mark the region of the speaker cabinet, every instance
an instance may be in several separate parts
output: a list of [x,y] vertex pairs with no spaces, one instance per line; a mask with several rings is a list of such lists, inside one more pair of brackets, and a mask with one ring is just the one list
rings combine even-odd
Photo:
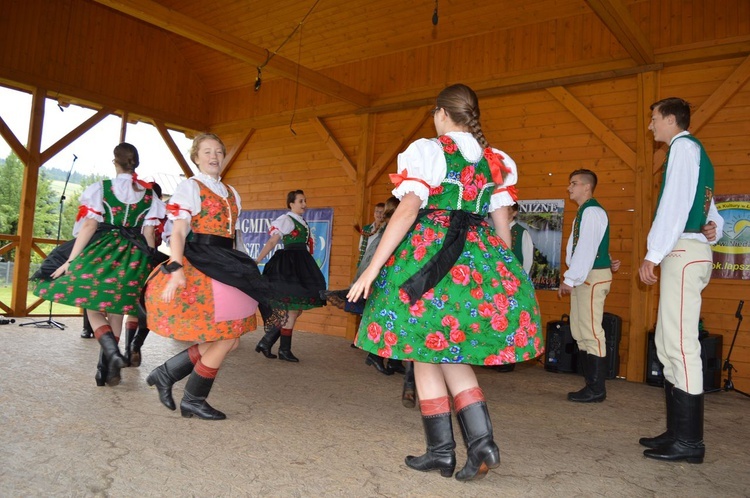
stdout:
[[[703,368],[703,387],[704,391],[709,391],[721,388],[722,357],[723,337],[717,334],[710,334],[700,339],[701,349],[701,357]],[[655,332],[648,332],[646,371],[646,382],[650,385],[661,387],[664,385],[663,366],[659,361],[657,356],[654,337],[655,337]]]
[[567,315],[563,315],[562,319],[557,321],[551,321],[547,323],[547,329],[545,349],[545,369],[552,372],[562,372],[573,373],[577,371],[577,347],[575,342],[572,337],[569,320]]

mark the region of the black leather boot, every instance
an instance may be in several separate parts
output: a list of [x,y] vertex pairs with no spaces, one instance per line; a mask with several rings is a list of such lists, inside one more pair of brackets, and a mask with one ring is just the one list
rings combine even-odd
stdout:
[[569,393],[568,398],[569,401],[585,403],[598,402],[603,402],[606,398],[605,380],[607,367],[607,357],[600,357],[590,354],[586,354],[586,386],[581,390],[575,393]]
[[365,361],[366,365],[370,365],[372,366],[381,373],[385,375],[393,375],[393,371],[385,367],[384,363],[383,358],[372,353],[369,353]]
[[588,355],[586,351],[580,349],[578,353],[578,358],[577,365],[583,378],[585,382],[584,386],[581,390],[573,392],[569,392],[567,396],[570,401],[572,397],[578,397],[582,396],[586,394],[590,382],[587,373],[587,359]]
[[126,325],[125,351],[123,355],[126,361],[128,367],[132,366],[132,342],[137,330],[137,327],[133,328]]
[[456,465],[455,448],[455,442],[453,434],[451,414],[449,413],[427,416],[422,416],[426,442],[426,453],[420,456],[407,456],[405,462],[408,467],[423,472],[438,470],[443,477],[452,477]]
[[674,440],[674,410],[672,406],[672,401],[673,397],[672,392],[674,385],[665,380],[664,387],[666,406],[666,422],[667,430],[663,433],[655,437],[647,438],[649,437],[640,438],[638,443],[648,448],[657,448],[667,444],[671,444]]
[[291,351],[292,335],[282,335],[280,338],[280,346],[278,352],[278,359],[293,362],[299,362],[299,359],[295,357]]
[[405,368],[403,364],[402,360],[398,360],[390,359],[388,361],[387,369],[395,373],[404,374],[405,374]]
[[273,354],[271,350],[272,347],[280,337],[280,328],[275,327],[265,333],[264,337],[259,341],[254,350],[263,354],[266,358],[273,359],[277,358],[277,355]]
[[180,407],[182,416],[186,418],[190,418],[194,416],[207,420],[221,420],[226,419],[226,415],[210,406],[206,401],[215,379],[202,377],[193,371],[185,387]]
[[190,374],[193,370],[194,366],[190,358],[188,348],[177,354],[155,369],[149,374],[146,380],[149,386],[156,386],[159,398],[162,404],[171,410],[175,410],[176,406],[172,394],[172,388],[173,384]]
[[83,318],[83,322],[82,331],[80,335],[81,338],[85,338],[87,339],[94,338],[94,334],[87,316],[86,312],[84,310]]
[[107,369],[107,373],[105,379],[106,384],[110,386],[117,386],[120,382],[120,372],[121,368],[125,367],[127,363],[125,359],[120,352],[117,344],[117,340],[111,330],[99,337],[98,341],[101,347]]
[[408,408],[414,408],[416,404],[416,394],[413,362],[407,361],[405,365],[405,371],[402,394],[402,405]]
[[107,363],[104,357],[103,351],[100,347],[100,351],[99,360],[97,366],[97,372],[95,376],[96,385],[100,387],[104,387],[106,383],[107,373]]
[[644,451],[644,456],[662,461],[680,461],[684,460],[689,463],[702,464],[705,454],[705,448],[703,440],[704,410],[704,394],[691,395],[673,386],[672,392],[673,425],[674,440],[654,449],[648,449]]
[[484,477],[490,469],[498,467],[500,463],[499,447],[494,443],[492,426],[486,404],[483,400],[466,406],[457,413],[457,417],[464,441],[467,447],[467,461],[464,467],[456,475],[456,479],[460,481],[478,480]]
[[139,325],[139,326],[133,337],[131,344],[131,350],[130,365],[133,367],[139,367],[142,361],[141,348],[144,342],[150,331],[149,329],[144,326]]

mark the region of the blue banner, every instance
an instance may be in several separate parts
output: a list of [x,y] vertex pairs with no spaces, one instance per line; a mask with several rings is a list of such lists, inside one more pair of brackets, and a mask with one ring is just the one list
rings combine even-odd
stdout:
[[[256,259],[261,250],[270,238],[269,231],[271,224],[275,219],[290,211],[277,209],[278,210],[243,210],[240,215],[240,222],[241,240],[245,250],[251,258]],[[320,268],[328,286],[330,261],[330,253],[333,219],[333,208],[307,209],[304,217],[311,230],[311,236],[314,242],[314,248],[313,257]],[[278,244],[258,265],[262,272],[266,263],[277,249],[282,248],[284,244]]]

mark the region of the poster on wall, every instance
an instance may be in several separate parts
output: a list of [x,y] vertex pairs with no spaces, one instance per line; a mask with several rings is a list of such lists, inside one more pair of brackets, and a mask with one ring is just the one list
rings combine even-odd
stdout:
[[534,247],[534,261],[531,268],[530,277],[536,289],[547,290],[559,289],[561,270],[561,257],[563,217],[565,199],[546,199],[544,200],[519,200],[519,213],[517,217],[517,222],[527,229],[531,237]]
[[715,205],[724,222],[723,232],[719,241],[713,247],[713,264],[712,278],[737,279],[750,279],[750,195],[746,194],[736,195],[718,195],[714,196]]
[[[245,250],[250,257],[255,259],[270,237],[268,232],[272,222],[281,215],[289,211],[278,209],[276,210],[243,210],[240,215],[240,221],[241,239]],[[314,244],[313,257],[320,268],[328,285],[330,261],[330,253],[333,219],[333,208],[312,208],[305,211],[304,217],[310,228]],[[258,265],[261,271],[266,263],[277,249],[281,248],[284,244],[278,244]]]

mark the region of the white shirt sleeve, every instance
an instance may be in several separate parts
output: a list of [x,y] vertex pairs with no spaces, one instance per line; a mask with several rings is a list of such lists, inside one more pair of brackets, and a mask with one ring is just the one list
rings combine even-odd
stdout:
[[504,152],[497,149],[492,149],[497,153],[501,154],[504,165],[511,171],[507,173],[502,185],[496,186],[495,192],[492,196],[490,202],[489,212],[492,212],[499,208],[512,205],[516,203],[515,186],[518,180],[518,175],[517,166],[513,159]]
[[[238,193],[234,187],[230,185],[226,184],[227,188],[232,190],[236,203],[238,211],[238,213],[242,213],[241,199]],[[241,230],[241,224],[239,214],[235,226],[235,230]]]
[[283,236],[292,232],[294,228],[294,223],[291,218],[288,214],[283,214],[273,221],[269,229],[269,235],[272,236],[278,234]]
[[420,208],[426,207],[430,189],[439,186],[446,175],[447,167],[443,150],[436,140],[420,139],[410,144],[406,150],[398,155],[397,162],[397,171],[404,179],[393,189],[392,194],[401,200],[406,193],[415,193],[422,201]]
[[598,206],[592,206],[585,209],[582,216],[578,240],[575,251],[572,250],[573,236],[572,231],[568,243],[566,262],[569,268],[564,275],[564,283],[573,287],[583,284],[593,267],[599,247],[604,236],[608,223],[606,212]]
[[684,231],[697,189],[699,175],[700,153],[700,147],[689,139],[680,140],[675,136],[670,147],[666,176],[664,180],[664,186],[655,217],[647,238],[647,252],[645,259],[657,265],[670,253]]
[[153,192],[151,205],[149,210],[145,218],[143,225],[146,226],[158,226],[166,215],[166,204]]
[[169,220],[183,219],[190,223],[192,216],[199,214],[201,209],[200,188],[196,181],[188,179],[182,182],[178,185],[169,201],[169,205],[173,207],[173,210],[169,211],[167,215]]
[[528,230],[524,230],[522,238],[522,242],[523,266],[525,272],[529,275],[533,262],[533,242]]
[[101,180],[88,186],[81,194],[79,198],[79,206],[88,208],[86,214],[79,219],[77,218],[73,228],[73,237],[77,237],[82,226],[86,219],[93,219],[100,223],[103,222],[103,215],[104,210],[103,201],[103,186]]

